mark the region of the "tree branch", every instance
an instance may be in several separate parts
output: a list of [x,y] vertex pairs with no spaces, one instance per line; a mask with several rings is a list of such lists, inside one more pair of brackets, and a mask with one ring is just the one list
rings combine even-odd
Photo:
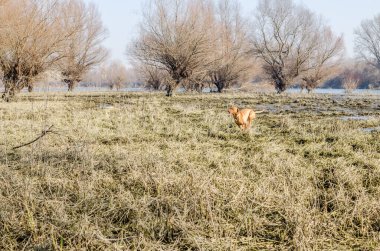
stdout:
[[33,140],[29,142],[12,148],[12,150],[15,150],[32,144],[39,140],[45,136],[49,133],[55,133],[50,129],[55,125],[52,125],[48,128],[43,130],[41,134],[42,135],[40,135],[36,138]]

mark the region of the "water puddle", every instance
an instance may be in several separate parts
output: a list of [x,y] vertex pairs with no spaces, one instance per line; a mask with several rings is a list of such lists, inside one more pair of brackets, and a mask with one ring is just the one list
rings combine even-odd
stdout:
[[340,117],[340,120],[346,121],[353,120],[362,121],[366,121],[371,119],[371,117],[367,116],[363,116],[356,115],[352,116],[344,116]]
[[111,104],[103,103],[105,104],[99,104],[98,108],[99,107],[101,109],[112,109],[115,107]]
[[366,128],[362,128],[361,131],[369,133],[376,132],[380,132],[380,126],[378,127]]

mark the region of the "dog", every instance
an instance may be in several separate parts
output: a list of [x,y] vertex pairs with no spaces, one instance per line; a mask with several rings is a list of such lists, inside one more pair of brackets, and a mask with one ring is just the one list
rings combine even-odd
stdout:
[[228,113],[232,115],[236,124],[238,125],[240,129],[245,130],[250,128],[253,120],[254,119],[256,118],[256,114],[264,112],[265,111],[256,111],[256,112],[251,109],[240,109],[234,106],[233,106],[228,109]]

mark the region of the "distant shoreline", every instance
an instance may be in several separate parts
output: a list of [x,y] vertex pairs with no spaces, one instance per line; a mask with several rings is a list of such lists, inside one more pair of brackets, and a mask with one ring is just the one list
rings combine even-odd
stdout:
[[[106,87],[84,87],[80,86],[74,89],[72,93],[95,92],[149,92],[162,92],[148,89],[141,87],[134,87],[122,88],[119,90],[111,90]],[[68,91],[66,85],[61,87],[35,87],[33,92],[38,93],[42,93],[47,92],[52,93],[56,92],[63,93]],[[347,94],[346,89],[328,88],[316,88],[310,93],[319,94]],[[258,89],[250,90],[229,89],[225,92],[248,93],[252,92],[257,93],[276,93],[275,89]],[[372,94],[380,95],[380,89],[357,89],[348,94]],[[300,88],[290,88],[285,91],[285,93],[301,93],[301,90]],[[202,93],[210,93],[210,89],[206,87]],[[177,93],[184,93],[184,89],[177,89]],[[23,93],[27,93],[29,90],[25,89],[20,92]],[[308,94],[305,89],[302,93]],[[0,91],[3,92],[3,88],[0,88]]]

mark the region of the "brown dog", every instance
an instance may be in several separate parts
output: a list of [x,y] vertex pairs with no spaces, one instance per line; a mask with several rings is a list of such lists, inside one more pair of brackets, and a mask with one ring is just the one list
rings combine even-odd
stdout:
[[232,115],[234,119],[236,124],[242,129],[249,129],[251,126],[253,120],[256,116],[257,113],[261,113],[265,111],[256,111],[256,112],[251,109],[240,109],[236,107],[233,106],[228,109],[228,113]]

